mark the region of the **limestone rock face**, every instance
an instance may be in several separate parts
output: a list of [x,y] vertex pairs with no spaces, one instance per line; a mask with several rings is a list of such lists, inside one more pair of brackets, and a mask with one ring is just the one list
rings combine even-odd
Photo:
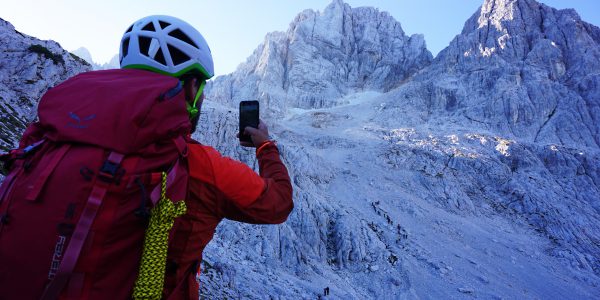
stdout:
[[61,48],[59,44],[53,41],[42,41],[19,32],[8,22],[0,19],[0,151],[5,151],[16,146],[20,137],[28,122],[32,121],[36,116],[38,102],[45,91],[72,76],[91,69],[89,64]]
[[465,24],[463,31],[438,56],[429,70],[417,76],[403,94],[407,101],[397,101],[398,105],[421,112],[417,119],[439,123],[458,123],[462,126],[474,126],[533,142],[555,143],[567,146],[582,146],[598,148],[600,144],[600,29],[582,21],[574,10],[557,10],[532,0],[506,1],[488,1],[484,2],[480,12],[473,15]]
[[335,0],[322,12],[307,10],[299,14],[292,22],[287,32],[275,32],[267,35],[264,42],[254,52],[234,73],[215,79],[207,90],[208,98],[216,102],[237,104],[240,100],[259,99],[267,111],[280,116],[285,113],[287,108],[313,108],[330,107],[336,104],[336,99],[354,91],[369,90],[387,91],[397,86],[404,80],[430,63],[432,56],[427,49],[422,35],[406,36],[399,23],[387,13],[368,7],[353,8],[339,0]]
[[[432,64],[406,84],[388,94],[390,98],[377,121],[382,125],[418,129],[410,134],[404,131],[393,146],[393,164],[406,169],[402,162],[409,162],[408,169],[427,168],[427,174],[443,177],[443,183],[427,183],[438,195],[441,202],[451,200],[450,208],[471,210],[485,202],[501,211],[523,217],[527,223],[546,235],[557,245],[552,251],[578,267],[600,274],[599,262],[600,216],[598,208],[600,175],[598,171],[600,149],[600,29],[581,20],[575,10],[557,10],[532,0],[486,0],[479,11],[466,22],[463,31],[435,59]],[[454,144],[458,152],[447,153],[447,160],[431,157],[432,152],[407,148],[404,139],[415,134],[435,148],[445,143],[450,147]],[[485,149],[471,151],[470,141],[478,141],[482,146],[492,144],[501,157],[488,156]],[[445,133],[444,139],[438,133],[428,137],[427,132]]]

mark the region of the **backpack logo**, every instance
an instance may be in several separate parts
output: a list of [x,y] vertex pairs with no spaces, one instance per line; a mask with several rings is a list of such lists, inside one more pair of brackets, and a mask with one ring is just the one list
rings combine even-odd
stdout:
[[55,246],[55,249],[50,269],[48,276],[48,279],[53,280],[56,275],[58,271],[60,264],[66,239],[66,237],[64,236],[59,236],[59,238]]
[[81,129],[84,129],[89,127],[90,126],[82,123],[90,121],[96,118],[95,114],[90,115],[82,119],[76,114],[72,112],[69,112],[69,117],[76,122],[70,122],[66,125],[69,127]]

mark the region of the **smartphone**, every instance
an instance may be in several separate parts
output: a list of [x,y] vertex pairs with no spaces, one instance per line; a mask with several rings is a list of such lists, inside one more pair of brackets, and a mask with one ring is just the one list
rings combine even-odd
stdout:
[[244,134],[244,131],[247,126],[258,128],[259,120],[259,102],[255,100],[250,101],[241,101],[239,107],[239,138],[240,142],[252,142],[250,135]]

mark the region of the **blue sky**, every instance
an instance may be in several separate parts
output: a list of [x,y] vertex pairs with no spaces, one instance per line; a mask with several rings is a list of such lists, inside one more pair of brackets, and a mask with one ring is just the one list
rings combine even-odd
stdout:
[[[245,1],[223,0],[219,1],[189,0],[160,1],[156,0],[140,0],[118,1],[114,0],[96,1],[68,0],[41,1],[35,0],[3,0],[0,17],[10,22],[21,32],[43,39],[51,39],[57,41],[65,48],[72,51],[82,46],[88,48],[96,62],[103,63],[118,53],[118,46],[122,33],[134,21],[147,15],[156,14],[168,14],[184,19],[196,27],[204,35],[212,50],[215,63],[216,74],[220,75],[232,72],[238,64],[244,61],[263,40],[266,33],[273,31],[286,31],[289,24],[298,13],[305,9],[323,10],[331,1],[327,0],[263,0]],[[353,7],[364,6],[372,6],[388,12],[401,23],[404,30],[408,35],[419,33],[424,34],[428,49],[435,55],[446,46],[462,29],[464,22],[483,4],[482,0],[344,0]],[[558,8],[575,8],[584,20],[598,26],[600,25],[600,0],[543,0],[539,2]]]

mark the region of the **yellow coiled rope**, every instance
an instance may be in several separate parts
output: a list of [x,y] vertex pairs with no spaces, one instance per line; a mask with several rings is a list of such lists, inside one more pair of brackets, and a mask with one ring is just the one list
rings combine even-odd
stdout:
[[164,282],[169,233],[174,223],[174,219],[186,213],[186,206],[184,201],[179,201],[174,203],[166,197],[167,174],[163,172],[162,175],[161,198],[157,204],[151,211],[151,215],[148,228],[145,234],[145,239],[139,274],[134,286],[133,299],[161,299]]

